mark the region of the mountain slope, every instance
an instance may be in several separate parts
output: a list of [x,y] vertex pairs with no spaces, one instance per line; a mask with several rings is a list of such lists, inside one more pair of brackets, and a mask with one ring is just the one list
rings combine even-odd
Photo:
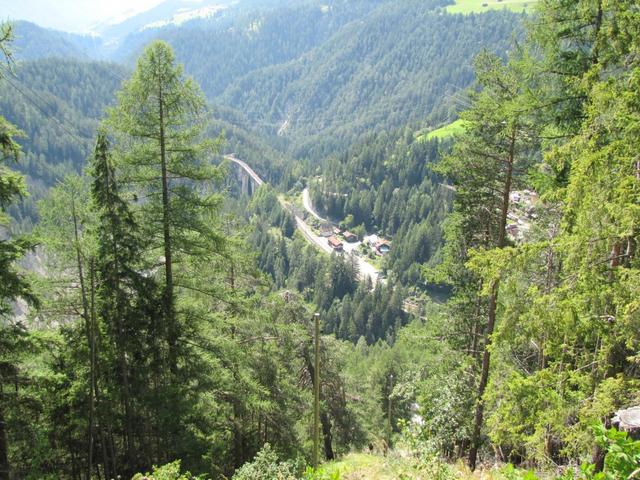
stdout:
[[50,57],[70,58],[88,60],[92,57],[100,56],[99,50],[101,45],[100,39],[94,37],[77,35],[50,29],[43,28],[35,24],[25,21],[13,22],[15,37],[12,48],[14,55],[21,60],[33,60]]
[[436,9],[438,2],[412,2],[395,5],[384,4],[362,20],[348,24],[325,43],[298,59],[284,65],[272,66],[253,72],[228,87],[220,99],[222,103],[242,111],[265,131],[284,135],[293,142],[292,151],[298,156],[320,157],[345,146],[364,131],[388,129],[430,117],[436,121],[445,120],[457,107],[446,95],[469,85],[473,81],[472,60],[484,45],[501,54],[505,53],[514,28],[522,17],[506,12],[495,12],[479,15],[447,15]]
[[120,66],[103,62],[86,62],[70,59],[51,58],[20,63],[14,75],[0,81],[0,112],[12,123],[25,132],[25,137],[19,140],[23,150],[23,156],[15,167],[27,175],[31,197],[25,199],[20,210],[11,211],[18,220],[37,218],[34,202],[39,198],[58,180],[68,173],[82,170],[87,157],[92,150],[95,131],[104,110],[114,99],[114,95],[126,73]]
[[151,37],[155,37],[166,27],[178,26],[200,20],[216,26],[226,24],[234,19],[247,13],[253,13],[257,10],[267,10],[298,3],[296,0],[167,0],[152,8],[128,17],[118,22],[108,20],[92,27],[105,41],[106,50],[111,59],[124,58],[131,53],[131,46],[140,47],[139,41]]
[[214,18],[194,20],[178,26],[171,25],[158,29],[146,29],[128,36],[113,57],[118,60],[129,61],[137,56],[147,42],[154,38],[165,40],[175,49],[178,61],[185,63],[185,70],[196,78],[209,98],[219,96],[228,85],[243,76],[264,67],[288,62],[323,44],[333,35],[350,22],[365,16],[384,0],[357,0],[348,2],[335,1],[323,6],[317,1],[294,6],[285,6],[248,10],[232,9],[224,10]]
[[139,31],[147,27],[154,25],[160,25],[171,20],[177,14],[197,8],[204,8],[210,6],[218,6],[225,9],[229,2],[209,0],[195,2],[186,0],[167,0],[157,6],[124,19],[118,22],[106,21],[93,27],[96,32],[109,43],[116,43],[128,35]]
[[[106,108],[115,102],[115,95],[129,74],[126,68],[114,63],[55,58],[20,62],[14,74],[0,81],[0,112],[12,123],[25,132],[25,136],[18,139],[24,153],[15,167],[26,175],[31,196],[23,200],[20,206],[12,208],[11,213],[19,222],[29,223],[37,219],[35,202],[44,196],[50,187],[69,173],[82,171],[94,146],[95,131],[103,117]],[[232,110],[216,108],[212,110],[211,125],[208,134],[213,138],[224,130],[226,141],[223,147],[225,153],[236,152],[244,158],[250,156],[263,175],[272,181],[277,181],[284,167],[285,159],[250,132],[245,118]]]

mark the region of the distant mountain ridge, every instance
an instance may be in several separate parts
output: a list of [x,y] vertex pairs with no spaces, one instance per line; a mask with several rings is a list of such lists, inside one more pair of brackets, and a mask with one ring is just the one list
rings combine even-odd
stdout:
[[188,13],[197,10],[201,10],[211,7],[216,7],[209,12],[213,13],[223,10],[229,7],[232,2],[225,0],[202,0],[194,2],[193,0],[167,0],[159,5],[141,13],[135,15],[115,24],[104,23],[93,26],[93,30],[105,41],[105,45],[109,48],[115,48],[125,38],[130,34],[134,34],[146,29],[153,28],[159,28],[171,23],[176,16],[181,14],[188,19]]
[[20,60],[33,60],[50,57],[67,58],[86,60],[101,58],[102,40],[97,37],[86,35],[79,35],[41,27],[33,23],[24,21],[13,22],[15,36],[12,48],[15,57]]
[[[184,63],[186,71],[197,79],[206,95],[212,99],[222,94],[226,88],[247,74],[266,67],[283,64],[296,59],[316,48],[321,48],[336,34],[351,23],[362,19],[386,0],[353,0],[349,2],[335,2],[331,7],[322,5],[316,1],[296,6],[283,5],[277,8],[252,10],[246,13],[222,13],[228,16],[211,21],[203,20],[193,21],[181,26],[169,26],[151,34],[147,31],[129,36],[123,48],[124,53],[136,57],[150,35],[167,41],[175,50],[178,61]],[[145,38],[140,42],[140,36]]]
[[229,85],[217,101],[241,111],[266,133],[280,136],[292,143],[290,151],[296,157],[320,158],[344,148],[365,132],[401,127],[407,123],[428,121],[434,125],[453,118],[460,106],[456,97],[462,89],[469,87],[474,79],[472,59],[485,47],[503,56],[508,50],[514,30],[521,22],[522,16],[504,10],[475,15],[451,15],[443,13],[441,8],[446,2],[406,1],[401,4],[383,3],[359,20],[346,24],[325,42],[286,64],[266,66],[250,73]]
[[32,22],[23,20],[10,20],[20,32],[15,39],[16,52],[23,60],[33,60],[38,58],[55,57],[110,60],[127,57],[118,49],[128,36],[137,36],[144,32],[151,32],[145,38],[152,38],[165,27],[178,26],[196,20],[210,20],[228,10],[230,17],[259,9],[275,8],[299,2],[292,0],[167,0],[147,10],[116,21],[109,19],[97,24],[87,26],[90,34],[71,33],[40,26]]
[[[241,0],[205,18],[191,19],[182,24],[143,29],[127,36],[114,51],[102,39],[53,31],[25,22],[15,22],[15,52],[17,61],[36,60],[31,69],[55,68],[60,61],[44,61],[48,57],[74,59],[64,67],[74,71],[68,80],[101,91],[100,101],[90,95],[82,100],[82,109],[97,107],[96,119],[108,100],[100,87],[114,82],[109,68],[92,66],[87,70],[81,64],[94,65],[90,58],[116,57],[120,60],[115,83],[108,88],[111,96],[146,43],[157,38],[167,41],[175,50],[177,59],[202,87],[217,113],[216,127],[226,128],[233,151],[251,153],[270,146],[269,154],[257,161],[266,165],[267,160],[278,164],[278,172],[284,171],[277,155],[318,161],[340,152],[371,132],[400,128],[432,126],[455,118],[459,107],[456,94],[473,83],[472,58],[485,46],[502,55],[508,49],[514,28],[524,17],[510,12],[493,12],[470,15],[450,15],[443,11],[449,0],[405,0],[401,3],[389,0]],[[225,2],[169,0],[153,12],[131,17],[128,30],[155,19],[217,5]],[[69,155],[54,149],[35,162],[52,165],[69,162]],[[25,121],[48,125],[50,138],[58,137],[53,125],[36,112]],[[3,106],[11,112],[21,112],[17,105],[22,99],[6,95]],[[33,172],[42,172],[44,186],[59,175],[37,167]],[[74,168],[85,162],[83,155],[73,155]]]

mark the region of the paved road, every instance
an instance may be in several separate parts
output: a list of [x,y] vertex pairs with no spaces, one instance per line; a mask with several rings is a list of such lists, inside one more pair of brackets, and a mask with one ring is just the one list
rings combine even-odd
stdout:
[[[329,254],[333,253],[333,249],[328,245],[326,238],[316,235],[311,227],[300,217],[294,214],[296,224],[298,228],[306,239],[310,242],[314,244],[324,252]],[[287,204],[283,204],[284,208],[288,208]]]
[[[360,279],[363,280],[369,277],[374,284],[378,281],[382,281],[384,284],[384,280],[378,277],[380,270],[355,253],[361,242],[349,243],[344,242],[345,253],[355,258],[359,273]],[[328,220],[320,216],[314,209],[311,201],[308,187],[303,189],[302,196],[304,208],[308,211],[307,212],[322,222],[328,222]],[[326,246],[326,241],[324,243]]]
[[[314,244],[326,253],[332,253],[332,249],[328,244],[326,239],[316,235],[311,227],[299,216],[294,213],[293,210],[282,198],[278,197],[278,199],[282,207],[289,211],[294,215],[297,227],[308,241]],[[264,182],[254,170],[245,162],[231,155],[226,155],[225,158],[238,165],[247,172],[256,183],[258,185],[264,184]]]
[[304,208],[313,216],[322,222],[327,222],[327,220],[323,218],[315,211],[311,202],[308,186],[303,189],[302,195]]
[[[282,207],[291,212],[294,216],[297,227],[308,241],[313,244],[326,253],[330,254],[334,251],[328,244],[326,238],[316,235],[313,229],[306,223],[302,217],[298,216],[287,202],[278,197]],[[359,278],[364,281],[368,276],[374,284],[378,281],[386,282],[378,277],[379,270],[361,257],[351,252],[348,255],[356,261],[359,273]],[[226,155],[225,158],[238,165],[248,173],[258,186],[265,183],[254,170],[245,162],[231,155]],[[303,203],[306,210],[312,215],[322,221],[326,221],[314,211],[311,203],[308,188],[303,189]]]

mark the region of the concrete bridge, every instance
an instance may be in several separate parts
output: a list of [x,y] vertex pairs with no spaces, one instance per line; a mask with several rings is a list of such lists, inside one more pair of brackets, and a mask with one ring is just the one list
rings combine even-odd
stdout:
[[241,191],[243,195],[252,196],[257,188],[264,183],[264,182],[250,166],[243,161],[230,154],[223,157],[233,163],[237,166],[238,178],[241,184]]

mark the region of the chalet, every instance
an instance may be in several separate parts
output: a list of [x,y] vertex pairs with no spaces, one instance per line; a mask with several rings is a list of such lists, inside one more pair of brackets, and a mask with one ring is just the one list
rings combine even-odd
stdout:
[[338,252],[342,252],[343,250],[343,243],[337,238],[338,237],[332,236],[328,238],[328,243],[331,248],[335,251]]
[[320,225],[320,236],[325,237],[329,237],[335,234],[334,230],[333,232],[333,226],[329,223],[325,222]]
[[343,234],[344,239],[348,242],[351,243],[357,242],[358,238],[354,233],[347,231],[346,230]]
[[377,243],[375,245],[375,249],[378,254],[383,255],[389,253],[391,247],[389,242],[388,241],[383,239],[379,239]]
[[338,235],[342,233],[342,229],[340,227],[336,226],[334,226],[333,229],[333,233],[334,235]]

